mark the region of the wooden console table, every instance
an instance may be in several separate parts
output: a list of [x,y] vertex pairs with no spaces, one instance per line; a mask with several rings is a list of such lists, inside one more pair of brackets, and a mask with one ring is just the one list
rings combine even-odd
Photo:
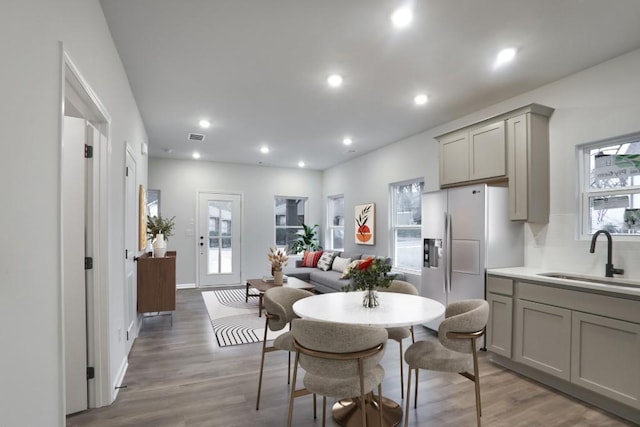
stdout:
[[159,258],[152,257],[150,253],[146,253],[137,259],[137,313],[175,311],[176,303],[176,251],[168,251],[165,257]]

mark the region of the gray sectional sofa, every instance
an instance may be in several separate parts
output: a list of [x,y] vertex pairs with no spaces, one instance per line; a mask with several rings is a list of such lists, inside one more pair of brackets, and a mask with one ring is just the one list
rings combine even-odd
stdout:
[[[342,288],[350,283],[350,279],[341,279],[342,272],[330,269],[325,271],[315,267],[301,267],[302,260],[296,260],[296,267],[284,267],[283,273],[288,276],[293,277],[312,283],[315,287],[316,292],[321,293],[340,292]],[[347,252],[338,252],[338,256],[344,258],[350,258],[352,261],[358,259],[367,259],[369,256],[376,257],[375,255]],[[389,273],[396,275],[396,278],[402,280],[403,276],[402,273],[393,272]],[[391,258],[386,258],[387,262],[391,264]]]

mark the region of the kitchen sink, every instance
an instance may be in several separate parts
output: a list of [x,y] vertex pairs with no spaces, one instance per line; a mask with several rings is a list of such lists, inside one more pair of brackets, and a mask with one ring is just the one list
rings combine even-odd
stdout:
[[585,282],[616,286],[636,288],[640,288],[640,282],[632,281],[625,279],[601,277],[559,272],[550,272],[548,273],[540,273],[537,275],[553,278]]

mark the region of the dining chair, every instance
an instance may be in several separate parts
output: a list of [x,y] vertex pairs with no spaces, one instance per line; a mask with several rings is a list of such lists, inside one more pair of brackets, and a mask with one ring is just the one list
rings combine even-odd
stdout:
[[[403,368],[404,363],[403,360],[403,340],[410,335],[413,343],[415,343],[415,338],[413,326],[407,327],[395,327],[387,328],[388,338],[398,342],[399,346],[400,371],[401,387],[401,398],[404,398],[404,383],[403,379],[404,375]],[[378,288],[378,292],[392,292],[413,295],[417,296],[419,293],[416,287],[409,282],[398,280],[393,280],[388,288]]]
[[445,318],[439,326],[438,338],[418,341],[410,346],[405,353],[405,360],[409,366],[407,386],[407,395],[405,419],[405,427],[408,426],[411,379],[411,371],[415,370],[416,383],[415,388],[414,408],[417,408],[418,384],[418,375],[419,369],[457,373],[475,382],[476,412],[477,426],[481,426],[481,406],[477,351],[477,341],[484,335],[489,314],[489,305],[485,300],[477,299],[471,299],[452,303],[447,306],[445,312]]
[[291,352],[295,351],[293,345],[293,339],[290,331],[285,332],[276,338],[271,346],[267,346],[267,334],[269,330],[274,331],[280,331],[295,318],[297,317],[293,311],[292,307],[295,302],[299,300],[313,295],[311,292],[300,289],[285,287],[275,287],[267,290],[264,295],[265,317],[265,323],[258,388],[256,406],[256,410],[259,410],[265,357],[265,354],[273,351],[282,350],[289,352],[287,384],[290,384],[291,370]]
[[[295,386],[299,365],[305,372],[303,380],[304,388],[297,390],[292,386],[287,426],[290,427],[292,422],[294,399],[311,393],[323,395],[323,427],[326,422],[326,398],[331,397],[339,399],[359,397],[362,427],[366,426],[366,404],[365,395],[370,395],[369,399],[373,398],[373,389],[378,387],[378,396],[382,396],[382,381],[385,374],[380,362],[384,354],[387,340],[386,329],[377,327],[318,321],[307,319],[294,319],[292,323],[293,344],[296,351],[293,378],[293,382]],[[378,404],[379,423],[382,427],[382,405]]]

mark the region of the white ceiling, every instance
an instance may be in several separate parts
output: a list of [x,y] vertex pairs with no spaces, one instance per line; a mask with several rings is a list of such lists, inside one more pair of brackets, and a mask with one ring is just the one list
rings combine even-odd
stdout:
[[[189,159],[194,149],[202,153],[202,160],[293,167],[302,159],[308,168],[321,170],[612,58],[640,47],[640,0],[416,0],[411,3],[415,14],[412,26],[401,31],[393,29],[388,18],[393,10],[407,1],[370,0],[100,0],[147,130],[150,156]],[[514,62],[498,70],[492,69],[496,52],[511,45],[520,51]],[[344,76],[344,86],[337,90],[326,87],[327,75],[336,72]],[[426,92],[431,100],[423,107],[415,107],[412,99],[417,92]],[[205,142],[188,142],[188,132],[205,133]],[[197,124],[202,117],[212,121],[212,127],[203,131]],[[351,135],[354,144],[346,148],[341,142],[344,135]],[[258,151],[264,143],[272,149],[266,156]]]

